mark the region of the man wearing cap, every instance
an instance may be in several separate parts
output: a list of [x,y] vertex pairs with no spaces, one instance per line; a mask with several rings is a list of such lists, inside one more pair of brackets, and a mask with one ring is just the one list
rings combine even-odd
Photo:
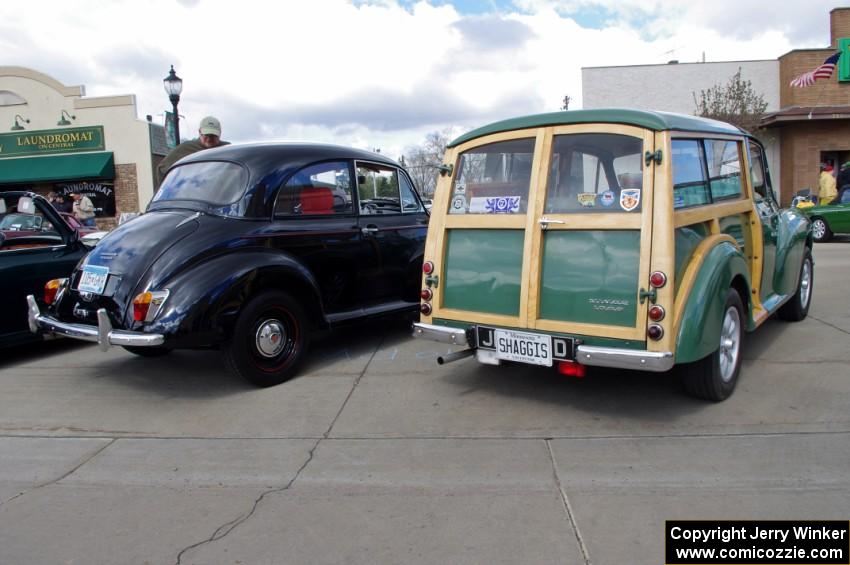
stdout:
[[212,116],[207,116],[201,120],[199,128],[199,137],[182,143],[173,149],[160,163],[157,167],[157,186],[159,186],[168,170],[172,165],[182,158],[195,152],[207,149],[229,144],[228,142],[221,140],[221,126],[219,120]]
[[827,204],[834,199],[837,194],[835,177],[833,175],[833,167],[828,164],[821,164],[821,171],[819,180],[818,205],[823,205]]

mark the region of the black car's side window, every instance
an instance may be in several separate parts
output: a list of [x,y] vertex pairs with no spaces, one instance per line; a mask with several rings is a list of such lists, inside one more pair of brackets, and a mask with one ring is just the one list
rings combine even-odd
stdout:
[[294,174],[283,187],[279,190],[275,206],[275,217],[326,215],[347,214],[352,213],[352,186],[349,165],[347,161],[335,161],[315,164],[305,167]]
[[[396,168],[384,165],[359,162],[357,166],[357,185],[360,213],[365,215],[382,214],[398,214],[402,212],[403,206],[407,206],[411,199],[419,205],[414,195],[408,194],[402,198],[399,177],[399,173]],[[407,190],[412,190],[405,179]]]

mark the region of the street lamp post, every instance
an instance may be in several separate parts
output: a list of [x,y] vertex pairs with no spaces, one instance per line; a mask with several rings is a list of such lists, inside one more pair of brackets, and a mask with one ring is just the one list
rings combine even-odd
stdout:
[[179,123],[178,104],[182,90],[183,82],[176,74],[172,64],[169,74],[163,80],[164,89],[168,95],[173,107],[175,138],[175,144],[180,145]]

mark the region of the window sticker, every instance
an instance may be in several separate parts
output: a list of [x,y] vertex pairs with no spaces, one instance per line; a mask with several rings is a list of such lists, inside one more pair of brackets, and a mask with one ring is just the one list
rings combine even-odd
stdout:
[[605,207],[610,207],[614,204],[616,199],[613,191],[607,190],[600,195],[600,204]]
[[620,195],[620,207],[626,211],[631,211],[638,207],[640,203],[641,191],[640,189],[622,189]]
[[466,213],[467,208],[467,204],[466,197],[460,194],[453,197],[450,208],[450,213],[455,214],[462,214]]
[[578,201],[582,207],[594,207],[596,203],[596,199],[597,197],[596,193],[588,192],[582,192],[577,195]]
[[457,194],[465,194],[466,190],[466,184],[462,180],[458,180],[455,185],[454,189],[454,193]]
[[502,197],[472,197],[469,203],[469,213],[511,214],[519,212],[521,201],[521,196],[504,196]]

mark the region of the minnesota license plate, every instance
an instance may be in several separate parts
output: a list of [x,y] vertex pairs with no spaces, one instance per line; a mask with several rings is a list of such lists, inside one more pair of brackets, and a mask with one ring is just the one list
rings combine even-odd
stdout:
[[96,294],[102,294],[108,278],[109,271],[108,267],[92,265],[85,265],[77,289],[80,292],[86,292]]
[[494,329],[494,344],[497,357],[504,360],[547,366],[553,366],[552,353],[551,336],[547,335],[513,331],[509,330]]

